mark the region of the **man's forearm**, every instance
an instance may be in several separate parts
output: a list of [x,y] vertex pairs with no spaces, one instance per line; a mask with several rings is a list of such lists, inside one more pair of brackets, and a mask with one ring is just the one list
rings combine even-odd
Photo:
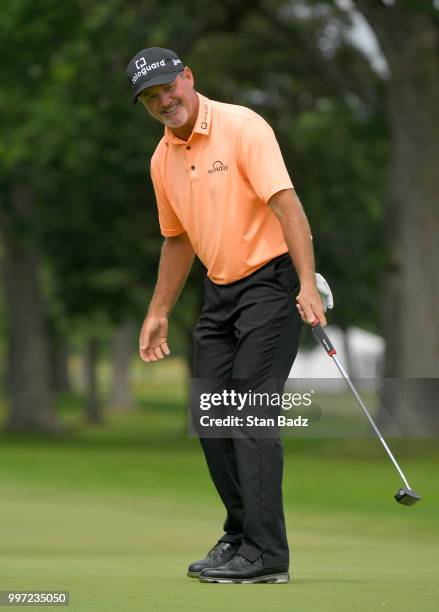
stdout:
[[148,311],[148,315],[168,317],[177,300],[186,281],[194,260],[194,251],[186,233],[175,237],[165,239],[162,248],[157,281],[153,296]]
[[315,265],[311,231],[309,224],[300,202],[296,194],[293,190],[285,190],[276,194],[270,199],[269,204],[279,220],[281,224],[286,242],[301,284],[311,283],[315,284]]

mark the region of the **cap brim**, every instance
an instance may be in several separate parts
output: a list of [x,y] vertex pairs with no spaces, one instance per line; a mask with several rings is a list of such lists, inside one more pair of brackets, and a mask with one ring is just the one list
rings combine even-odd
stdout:
[[175,72],[159,75],[151,79],[147,82],[142,84],[136,91],[132,103],[133,105],[136,104],[139,94],[143,91],[151,87],[158,85],[166,84],[174,81],[178,73],[180,73],[184,70],[176,70]]

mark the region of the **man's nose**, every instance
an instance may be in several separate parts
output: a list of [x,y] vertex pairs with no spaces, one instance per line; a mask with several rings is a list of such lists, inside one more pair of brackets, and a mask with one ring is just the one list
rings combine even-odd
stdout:
[[160,105],[162,109],[165,109],[170,105],[171,101],[171,95],[167,92],[162,92],[164,91],[160,92]]

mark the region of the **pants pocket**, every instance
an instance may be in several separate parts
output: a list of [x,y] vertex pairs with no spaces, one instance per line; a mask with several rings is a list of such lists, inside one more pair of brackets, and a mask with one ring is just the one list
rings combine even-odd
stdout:
[[286,292],[291,293],[297,291],[299,288],[299,282],[297,274],[291,262],[280,262],[280,264],[274,266],[274,275],[278,283]]

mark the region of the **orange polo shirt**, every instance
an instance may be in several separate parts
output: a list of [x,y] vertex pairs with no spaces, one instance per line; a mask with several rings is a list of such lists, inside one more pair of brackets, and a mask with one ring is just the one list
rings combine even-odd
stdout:
[[263,118],[248,108],[214,101],[198,94],[200,102],[198,116],[192,133],[187,141],[180,140],[167,126],[151,160],[151,175],[156,196],[161,232],[164,237],[173,237],[186,231],[195,252],[207,269],[207,274],[213,282],[223,285],[244,278],[275,257],[288,251],[279,221],[267,203],[271,196],[281,190],[293,187],[273,130]]

